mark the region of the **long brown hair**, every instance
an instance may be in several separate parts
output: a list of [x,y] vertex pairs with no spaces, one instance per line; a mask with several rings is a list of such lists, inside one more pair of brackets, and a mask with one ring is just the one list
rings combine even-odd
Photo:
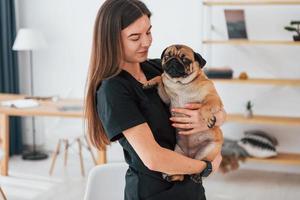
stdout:
[[86,87],[85,106],[85,111],[84,111],[89,139],[94,146],[99,149],[105,149],[106,145],[111,144],[106,134],[97,112],[96,97],[96,91],[101,85],[102,80],[107,79],[116,75],[120,72],[119,65],[122,57],[122,53],[121,30],[125,28],[144,15],[151,16],[150,12],[143,2],[136,0],[106,0],[101,7],[97,14],[94,26],[92,46],[89,67]]

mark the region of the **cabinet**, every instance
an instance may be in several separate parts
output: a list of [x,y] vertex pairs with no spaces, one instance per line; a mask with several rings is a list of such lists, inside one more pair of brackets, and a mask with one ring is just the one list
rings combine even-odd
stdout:
[[[254,115],[253,118],[245,118],[243,114],[238,114],[228,113],[228,117],[227,121],[236,123],[253,124],[266,124],[275,125],[300,126],[300,117],[286,117],[262,115]],[[203,5],[204,9],[209,9],[213,6],[250,6],[254,5],[259,6],[276,5],[280,6],[287,5],[300,5],[300,0],[203,0]],[[242,40],[238,39],[222,40],[212,40],[209,35],[202,40],[202,45],[209,46],[210,48],[214,45],[241,45],[250,47],[254,45],[281,45],[300,46],[300,42],[289,41],[271,40]],[[299,79],[282,79],[252,78],[244,80],[241,80],[237,78],[229,79],[213,79],[214,82],[225,84],[256,84],[282,86],[296,87],[300,87],[300,76]],[[264,159],[252,158],[246,159],[249,161],[284,164],[296,165],[300,165],[300,154],[292,153],[288,153],[280,152],[278,156],[273,158]],[[209,25],[211,26],[211,21]],[[203,25],[206,27],[208,25]]]

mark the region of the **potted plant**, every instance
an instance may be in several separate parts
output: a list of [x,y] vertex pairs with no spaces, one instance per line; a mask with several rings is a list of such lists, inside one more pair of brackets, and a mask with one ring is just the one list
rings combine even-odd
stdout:
[[[290,25],[292,26],[288,26],[284,27],[285,29],[292,32],[296,32],[298,34],[293,36],[294,41],[300,41],[300,21],[291,21]],[[293,26],[297,26],[297,28],[295,27]]]

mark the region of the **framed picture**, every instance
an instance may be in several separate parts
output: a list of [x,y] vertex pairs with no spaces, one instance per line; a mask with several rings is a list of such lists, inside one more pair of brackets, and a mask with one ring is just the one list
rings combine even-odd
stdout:
[[245,20],[244,10],[233,10],[225,9],[224,11],[227,28],[228,36],[229,39],[248,39],[247,34]]

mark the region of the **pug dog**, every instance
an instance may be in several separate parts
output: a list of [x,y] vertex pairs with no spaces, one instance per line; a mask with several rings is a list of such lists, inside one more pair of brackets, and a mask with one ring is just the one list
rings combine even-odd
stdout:
[[[165,103],[170,105],[170,109],[181,107],[188,103],[201,103],[202,105],[200,111],[204,121],[209,129],[204,131],[189,135],[181,135],[177,133],[181,130],[176,128],[176,133],[177,143],[175,147],[175,151],[181,154],[195,159],[202,160],[212,161],[221,151],[223,140],[222,130],[219,127],[215,126],[216,118],[214,114],[224,108],[222,102],[216,90],[212,81],[208,79],[202,70],[206,63],[206,62],[201,55],[193,51],[190,47],[183,45],[173,45],[166,48],[161,55],[161,59],[163,71],[162,75],[149,80],[144,86],[145,89],[153,87],[157,87],[159,96]],[[169,181],[181,181],[184,179],[184,175],[175,175],[169,176],[165,174],[162,176]],[[192,175],[191,179],[199,183],[199,175]],[[172,116],[182,117],[182,114],[176,113],[172,113]]]

